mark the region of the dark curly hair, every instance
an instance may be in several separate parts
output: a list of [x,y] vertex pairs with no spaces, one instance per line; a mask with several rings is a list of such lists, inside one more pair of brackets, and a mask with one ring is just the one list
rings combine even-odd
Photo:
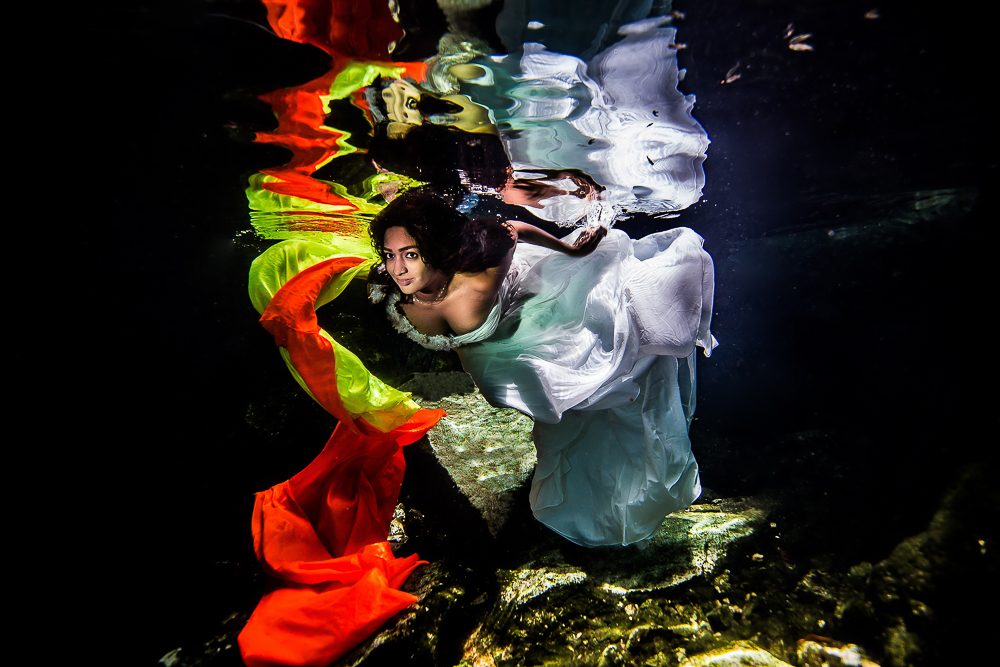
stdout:
[[387,124],[376,125],[367,156],[386,170],[441,187],[461,187],[464,172],[466,182],[497,190],[502,189],[513,171],[500,138],[489,133],[470,133],[452,127],[430,124],[415,126],[402,138],[389,138],[386,133]]
[[[379,257],[384,258],[384,237],[390,227],[402,227],[416,242],[422,258],[428,265],[449,275],[462,272],[477,273],[500,264],[515,243],[511,228],[506,222],[485,218],[470,220],[467,216],[455,209],[454,204],[444,196],[424,189],[408,191],[394,199],[370,223],[371,242]],[[390,286],[393,280],[385,273],[383,261],[373,269],[369,277],[370,282]]]

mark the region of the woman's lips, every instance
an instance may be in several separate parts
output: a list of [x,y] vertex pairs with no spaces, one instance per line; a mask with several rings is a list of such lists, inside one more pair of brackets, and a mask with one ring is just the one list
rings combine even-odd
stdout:
[[414,280],[412,279],[396,279],[397,284],[401,287],[407,286]]

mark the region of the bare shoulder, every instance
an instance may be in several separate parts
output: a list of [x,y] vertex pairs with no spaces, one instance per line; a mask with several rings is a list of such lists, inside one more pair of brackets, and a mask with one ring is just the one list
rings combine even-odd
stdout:
[[451,293],[444,306],[444,316],[451,330],[458,334],[464,334],[475,330],[485,322],[495,302],[497,294],[510,264],[509,259],[500,266],[490,268],[481,272],[456,274],[449,289]]

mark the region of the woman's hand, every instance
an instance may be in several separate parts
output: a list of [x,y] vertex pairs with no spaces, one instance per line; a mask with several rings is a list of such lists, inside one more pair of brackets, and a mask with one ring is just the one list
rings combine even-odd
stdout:
[[607,234],[608,230],[604,226],[595,227],[589,228],[580,233],[576,241],[573,245],[566,244],[566,254],[576,257],[580,257],[588,255],[596,249],[600,242]]

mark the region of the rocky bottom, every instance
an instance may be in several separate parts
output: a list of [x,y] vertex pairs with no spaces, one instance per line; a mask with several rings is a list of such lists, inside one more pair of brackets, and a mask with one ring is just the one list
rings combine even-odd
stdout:
[[[975,603],[985,599],[983,586],[996,579],[995,535],[985,527],[997,524],[997,492],[987,486],[985,471],[969,467],[947,493],[923,532],[903,539],[875,562],[851,559],[872,531],[892,532],[896,527],[828,505],[812,505],[814,494],[795,487],[753,497],[717,498],[709,491],[689,510],[669,515],[645,547],[584,548],[569,543],[535,522],[526,503],[533,453],[530,442],[531,422],[513,411],[490,408],[463,374],[427,374],[405,386],[429,407],[444,407],[450,416],[423,441],[407,448],[408,472],[391,539],[399,556],[415,552],[432,563],[418,568],[403,587],[419,599],[377,633],[336,663],[337,667],[398,664],[441,667],[488,667],[540,665],[747,666],[891,666],[963,664],[964,638],[987,622]],[[212,639],[199,646],[183,646],[160,659],[165,666],[241,664],[234,640],[253,607],[234,611]],[[862,511],[876,514],[883,510],[875,500]],[[811,516],[805,524],[793,517]]]

